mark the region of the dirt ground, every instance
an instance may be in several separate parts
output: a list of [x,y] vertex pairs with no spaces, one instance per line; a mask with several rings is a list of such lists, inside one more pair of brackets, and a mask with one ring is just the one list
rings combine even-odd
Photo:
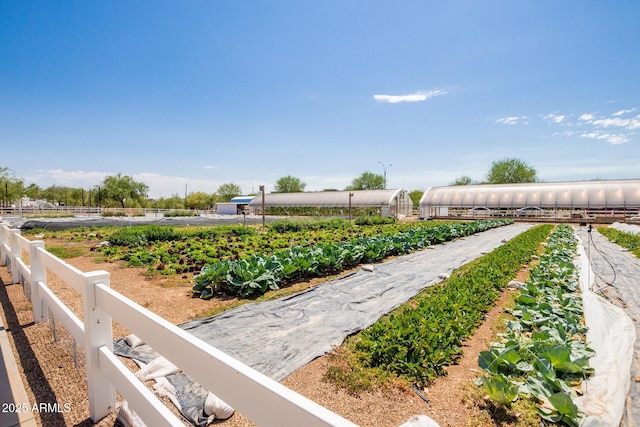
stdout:
[[[478,375],[477,358],[479,351],[486,349],[493,337],[492,325],[502,312],[510,291],[505,291],[495,307],[487,314],[485,322],[473,337],[464,344],[464,354],[459,364],[448,369],[448,376],[439,379],[427,389],[421,391],[427,402],[412,390],[399,387],[381,392],[351,395],[324,380],[323,376],[331,360],[331,355],[320,357],[283,380],[283,384],[361,426],[400,426],[413,415],[424,414],[434,419],[443,427],[494,425],[478,423],[479,410],[469,398],[472,379]],[[81,351],[66,332],[50,322],[33,323],[30,304],[24,296],[21,285],[12,284],[10,275],[5,267],[0,267],[0,297],[5,325],[31,402],[58,403],[70,411],[37,413],[36,419],[39,424],[46,427],[64,426],[119,425],[114,414],[95,424],[89,419],[86,383]],[[145,269],[126,268],[117,263],[97,263],[95,257],[83,256],[65,260],[82,271],[104,270],[110,273],[112,288],[155,313],[176,324],[198,317],[215,306],[230,307],[238,302],[234,299],[219,301],[205,301],[191,297],[189,276],[174,278],[144,275]],[[81,317],[80,295],[53,276],[46,280],[55,293]],[[216,424],[233,427],[254,425],[237,413],[230,419]],[[120,325],[113,324],[114,337],[126,336],[129,332]],[[298,285],[301,289],[319,282]],[[518,278],[524,278],[527,269],[523,269]],[[125,361],[134,370],[133,362]]]

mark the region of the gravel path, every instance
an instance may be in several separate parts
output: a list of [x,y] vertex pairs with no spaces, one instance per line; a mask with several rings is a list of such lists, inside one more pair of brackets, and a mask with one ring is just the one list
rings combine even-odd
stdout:
[[635,427],[640,426],[640,259],[618,245],[610,242],[607,238],[598,233],[595,228],[589,233],[586,227],[580,227],[579,233],[591,262],[595,277],[596,289],[600,289],[615,304],[621,306],[634,321],[636,330],[636,339],[634,349],[634,357],[631,367],[631,381],[626,413],[622,423],[622,427]]

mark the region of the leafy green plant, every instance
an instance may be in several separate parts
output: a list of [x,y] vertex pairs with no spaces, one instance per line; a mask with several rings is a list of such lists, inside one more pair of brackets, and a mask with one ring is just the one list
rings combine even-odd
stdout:
[[[485,312],[491,307],[499,292],[521,267],[523,263],[527,263],[553,227],[546,225],[533,228],[520,235],[488,254],[461,269],[443,284],[426,289],[409,305],[402,307],[361,333],[354,350],[359,353],[362,365],[386,370],[398,375],[419,386],[426,385],[439,376],[446,375],[445,366],[455,363],[461,354],[462,341],[472,335],[482,321]],[[447,236],[457,234],[451,230]],[[445,239],[444,234],[437,239]]]
[[[323,243],[318,243],[318,239],[306,242],[311,246],[301,246],[295,245],[290,248],[263,255],[252,253],[244,257],[220,261],[228,264],[229,272],[225,278],[215,277],[216,282],[210,282],[212,289],[203,294],[207,297],[213,294],[213,290],[227,292],[233,295],[249,296],[254,297],[269,290],[275,290],[289,281],[329,274],[363,262],[376,262],[388,256],[404,254],[435,244],[441,243],[461,236],[512,223],[512,220],[489,220],[466,223],[452,223],[409,230],[404,233],[382,234],[366,238],[361,237],[349,242],[344,241]],[[207,275],[198,276],[199,284],[193,291],[202,294],[202,283],[212,276]],[[265,273],[264,268],[271,270],[271,274]],[[255,280],[256,275],[261,278],[260,282]]]
[[396,219],[393,217],[384,217],[377,215],[370,215],[366,216],[358,216],[354,221],[356,225],[371,225],[386,224],[390,224],[396,222]]
[[[578,426],[583,416],[572,401],[576,395],[574,388],[585,378],[592,374],[593,370],[589,365],[589,359],[595,353],[586,344],[585,336],[587,329],[584,324],[576,270],[572,260],[575,255],[576,241],[571,226],[561,225],[551,235],[539,263],[531,272],[525,288],[521,292],[512,311],[517,320],[508,322],[506,332],[500,335],[500,340],[492,343],[489,350],[481,351],[477,364],[487,373],[477,383],[483,385],[487,394],[499,404],[508,404],[519,396],[531,397],[538,403],[539,415],[545,420],[570,426]],[[499,392],[503,389],[519,390],[514,398],[510,393],[502,397]]]
[[170,241],[175,240],[179,237],[179,233],[176,233],[172,227],[152,225],[150,226],[125,227],[117,231],[108,238],[109,244],[116,246],[128,246],[128,247],[145,245],[145,244],[156,241]]
[[63,259],[67,259],[77,257],[83,255],[84,253],[83,249],[79,247],[61,246],[47,246],[47,250],[51,253],[59,258]]

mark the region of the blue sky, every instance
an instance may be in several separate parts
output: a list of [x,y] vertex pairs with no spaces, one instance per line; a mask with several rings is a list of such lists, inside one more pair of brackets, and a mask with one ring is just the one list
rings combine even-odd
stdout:
[[370,1],[348,0],[300,1],[22,1],[0,0],[0,164],[27,182],[46,187],[53,184],[90,188],[109,175],[122,172],[148,184],[152,198],[195,191],[214,192],[221,183],[236,182],[246,194],[264,184],[269,192],[278,178],[289,175],[300,178],[309,190],[342,189],[365,170],[382,175],[386,166],[389,187],[413,190],[447,184],[463,174],[482,181],[492,162],[514,156],[534,166],[543,181],[640,178],[640,3],[636,1]]

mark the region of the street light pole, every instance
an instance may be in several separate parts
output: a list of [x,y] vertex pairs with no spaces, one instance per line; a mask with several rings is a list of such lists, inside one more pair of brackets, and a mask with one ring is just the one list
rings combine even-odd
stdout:
[[384,187],[385,190],[387,187],[387,167],[393,166],[391,165],[393,164],[385,165],[384,163],[380,162],[377,162],[382,165],[383,169]]
[[259,189],[261,193],[262,221],[262,230],[264,233],[265,229],[265,186],[260,184]]

